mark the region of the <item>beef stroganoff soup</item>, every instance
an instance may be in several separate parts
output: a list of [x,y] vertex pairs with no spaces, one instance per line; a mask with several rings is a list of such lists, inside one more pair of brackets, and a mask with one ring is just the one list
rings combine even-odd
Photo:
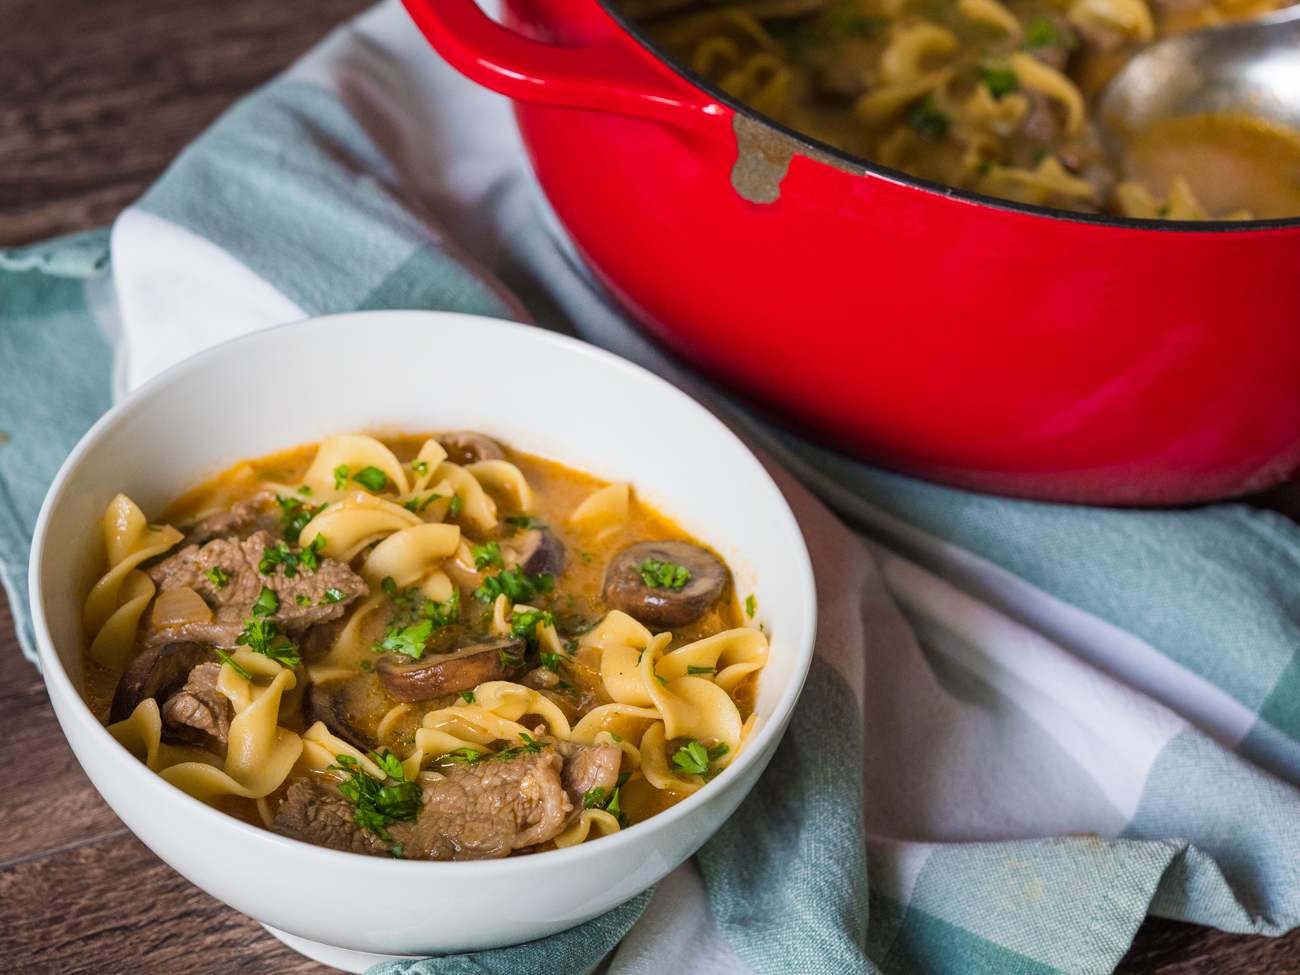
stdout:
[[1122,159],[1109,158],[1100,139],[1094,111],[1102,89],[1135,53],[1162,37],[1201,27],[1246,20],[1288,5],[1287,0],[617,0],[671,54],[731,95],[781,123],[844,151],[924,179],[1001,198],[1081,212],[1186,220],[1300,217],[1300,133],[1246,115],[1196,116],[1144,132],[1118,133],[1126,143]]
[[753,695],[769,650],[753,597],[737,594],[729,569],[715,554],[639,501],[631,485],[607,483],[469,431],[379,439],[351,433],[235,467],[174,503],[154,524],[123,494],[113,500],[102,522],[108,564],[85,603],[85,696],[114,737],[168,782],[233,816],[307,843],[376,856],[442,860],[486,859],[544,851],[599,839],[664,810],[707,784],[735,758],[753,728]]

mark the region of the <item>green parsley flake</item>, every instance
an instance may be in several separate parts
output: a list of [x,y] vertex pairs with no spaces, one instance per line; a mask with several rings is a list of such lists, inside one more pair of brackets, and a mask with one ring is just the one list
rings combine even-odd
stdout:
[[711,750],[706,749],[700,742],[692,740],[679,749],[672,758],[673,763],[677,768],[679,774],[698,775],[709,781],[722,770],[710,770],[709,765],[729,752],[729,747],[724,741]]
[[553,653],[541,652],[540,657],[541,661],[546,668],[554,673],[558,673],[559,665],[563,657],[557,653]]
[[403,507],[415,514],[419,515],[423,513],[431,503],[442,498],[442,495],[432,492],[424,498],[415,497],[403,503]]
[[716,672],[716,667],[705,667],[692,665],[688,665],[687,670],[688,675],[712,674]]
[[454,494],[448,510],[449,517],[457,517],[461,511],[463,503],[460,494]]
[[611,737],[614,741],[621,744],[624,740],[622,737],[615,733],[611,732]]
[[373,661],[362,659],[359,664],[360,669],[366,672],[371,672],[374,668]]
[[418,660],[423,654],[433,630],[433,621],[427,619],[420,623],[402,627],[388,633],[382,641],[383,649],[404,654]]
[[650,588],[669,588],[680,592],[690,580],[690,572],[683,566],[667,561],[650,560],[643,563],[639,570],[646,586]]
[[509,516],[504,519],[507,526],[506,533],[507,537],[512,537],[518,533],[524,531],[545,529],[549,526],[536,517],[528,515]]
[[328,605],[342,601],[348,598],[347,594],[336,588],[331,587],[326,590],[323,597],[316,605],[323,606]]
[[311,601],[305,594],[296,594],[296,603],[301,606],[311,606]]
[[223,663],[227,664],[240,676],[246,680],[252,680],[251,674],[233,659],[231,655],[221,648],[214,647],[214,649]]
[[745,599],[745,610],[748,617],[752,619],[756,611],[756,600],[755,596],[751,594]]
[[1005,95],[1016,91],[1019,86],[1019,79],[1013,70],[980,68],[979,73],[980,80],[986,85],[993,96],[999,98]]
[[553,575],[543,574],[528,576],[519,570],[503,570],[495,576],[485,579],[482,585],[474,591],[475,598],[484,603],[492,603],[503,593],[514,603],[529,603],[540,594],[552,591],[554,582]]
[[230,581],[230,576],[220,566],[216,566],[210,569],[205,570],[204,574],[218,592]]
[[352,476],[351,480],[360,484],[371,493],[380,493],[388,487],[388,479],[384,472],[375,466],[367,466]]
[[476,704],[476,697],[474,691],[470,690],[464,690],[459,692],[459,696],[468,704]]
[[417,460],[412,462],[411,466],[413,472],[420,476],[424,476],[428,474],[429,470],[428,463],[422,460]]
[[297,489],[298,493],[307,496],[313,496],[313,491],[311,487],[307,485],[302,485]]
[[350,471],[348,465],[341,465],[333,470],[335,490],[341,490],[345,487],[348,480]]
[[907,116],[907,122],[912,129],[925,138],[935,140],[942,138],[947,134],[950,124],[950,117],[939,108],[933,94],[929,94],[912,103]]
[[406,781],[404,768],[396,757],[386,749],[382,753],[370,752],[370,757],[395,785],[385,785],[362,770],[357,759],[349,755],[336,755],[337,765],[330,765],[328,770],[344,772],[348,776],[336,788],[355,804],[354,822],[388,842],[393,839],[384,827],[396,821],[415,822],[422,805],[422,788],[416,783]]
[[549,611],[541,610],[528,610],[523,612],[514,612],[511,619],[513,636],[524,639],[530,648],[537,649],[539,642],[536,630],[539,624],[543,626],[554,626],[553,616]]
[[584,564],[590,564],[592,557],[591,553],[587,552],[582,552],[580,556]]
[[495,566],[499,568],[504,568],[503,558],[498,542],[492,541],[484,545],[470,545],[476,571],[482,571],[489,566]]
[[296,498],[277,495],[276,499],[282,510],[280,520],[286,540],[290,542],[297,542],[303,529],[317,515],[324,511],[328,504],[324,503],[315,507],[305,504]]
[[259,617],[266,617],[275,614],[279,608],[279,598],[273,590],[264,585],[252,609],[254,616]]
[[1063,46],[1071,50],[1078,46],[1078,40],[1071,34],[1063,34],[1051,21],[1044,17],[1038,17],[1026,26],[1022,49],[1029,50],[1045,47]]
[[391,576],[385,576],[381,582],[381,589],[383,593],[391,597],[396,597],[397,591],[395,582]]

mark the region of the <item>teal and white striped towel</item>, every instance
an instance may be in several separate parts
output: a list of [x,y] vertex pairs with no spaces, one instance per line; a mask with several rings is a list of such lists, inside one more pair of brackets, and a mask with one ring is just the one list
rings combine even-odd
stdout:
[[1300,529],[1279,516],[1230,504],[1177,512],[1106,511],[996,499],[924,484],[862,465],[765,426],[681,370],[635,332],[583,271],[532,184],[507,103],[456,76],[425,44],[394,0],[388,0],[327,39],[289,72],[242,101],[203,135],[113,228],[110,277],[102,233],[6,254],[0,279],[0,427],[12,436],[0,452],[0,565],[26,638],[21,565],[38,501],[63,453],[106,405],[111,346],[117,395],[188,354],[236,334],[309,315],[381,307],[438,308],[514,318],[572,331],[670,377],[716,410],[768,457],[810,543],[820,599],[818,657],[790,730],[762,783],[697,858],[630,905],[556,938],[517,948],[375,968],[377,974],[585,972],[614,948],[611,973],[1104,973],[1112,970],[1147,912],[1243,932],[1280,933],[1300,923],[1300,573]]

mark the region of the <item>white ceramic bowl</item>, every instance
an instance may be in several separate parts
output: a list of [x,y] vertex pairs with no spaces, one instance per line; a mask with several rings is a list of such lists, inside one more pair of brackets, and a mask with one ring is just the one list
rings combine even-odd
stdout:
[[[635,365],[579,342],[532,327],[449,313],[369,312],[318,318],[245,336],[193,357],[161,375],[118,405],[89,431],[56,476],[37,523],[30,570],[33,617],[45,679],[62,728],[90,779],[118,815],[165,862],[212,895],[282,933],[355,951],[394,954],[439,954],[525,942],[574,926],[636,895],[691,855],[729,816],[754,784],[778,745],[812,658],[816,601],[809,558],[792,513],[760,463],[720,421],[680,391]],[[638,495],[725,556],[742,593],[753,593],[773,645],[756,704],[760,724],[748,747],[717,780],[670,810],[608,838],[540,855],[470,863],[414,862],[365,857],[311,846],[250,826],[194,800],[149,771],[111,738],[81,699],[81,603],[104,567],[100,520],[111,497],[123,491],[150,514],[230,464],[344,431],[417,431],[477,428],[525,451],[545,455],[603,478],[631,481]]]

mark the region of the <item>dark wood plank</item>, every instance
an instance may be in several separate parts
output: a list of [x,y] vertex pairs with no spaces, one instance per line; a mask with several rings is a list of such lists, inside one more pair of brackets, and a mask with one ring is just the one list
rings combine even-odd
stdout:
[[310,961],[283,946],[254,921],[230,909],[181,878],[129,834],[31,861],[0,871],[0,968],[29,975],[77,975],[85,973],[149,972],[153,975],[204,975],[217,972],[250,975],[325,975],[336,970]]
[[[0,4],[0,172],[0,245],[14,245],[107,222],[165,168],[178,151],[241,95],[278,73],[342,20],[370,6],[370,0],[121,0],[3,0]],[[36,210],[57,203],[54,213],[42,218]]]
[[1149,917],[1141,927],[1132,946],[1115,970],[1115,975],[1293,975],[1300,972],[1300,928],[1278,938],[1230,934],[1181,922]]
[[9,862],[123,832],[125,827],[99,796],[77,762],[60,729],[38,671],[21,656],[7,601],[0,595],[0,782],[5,783],[0,792],[0,869]]

